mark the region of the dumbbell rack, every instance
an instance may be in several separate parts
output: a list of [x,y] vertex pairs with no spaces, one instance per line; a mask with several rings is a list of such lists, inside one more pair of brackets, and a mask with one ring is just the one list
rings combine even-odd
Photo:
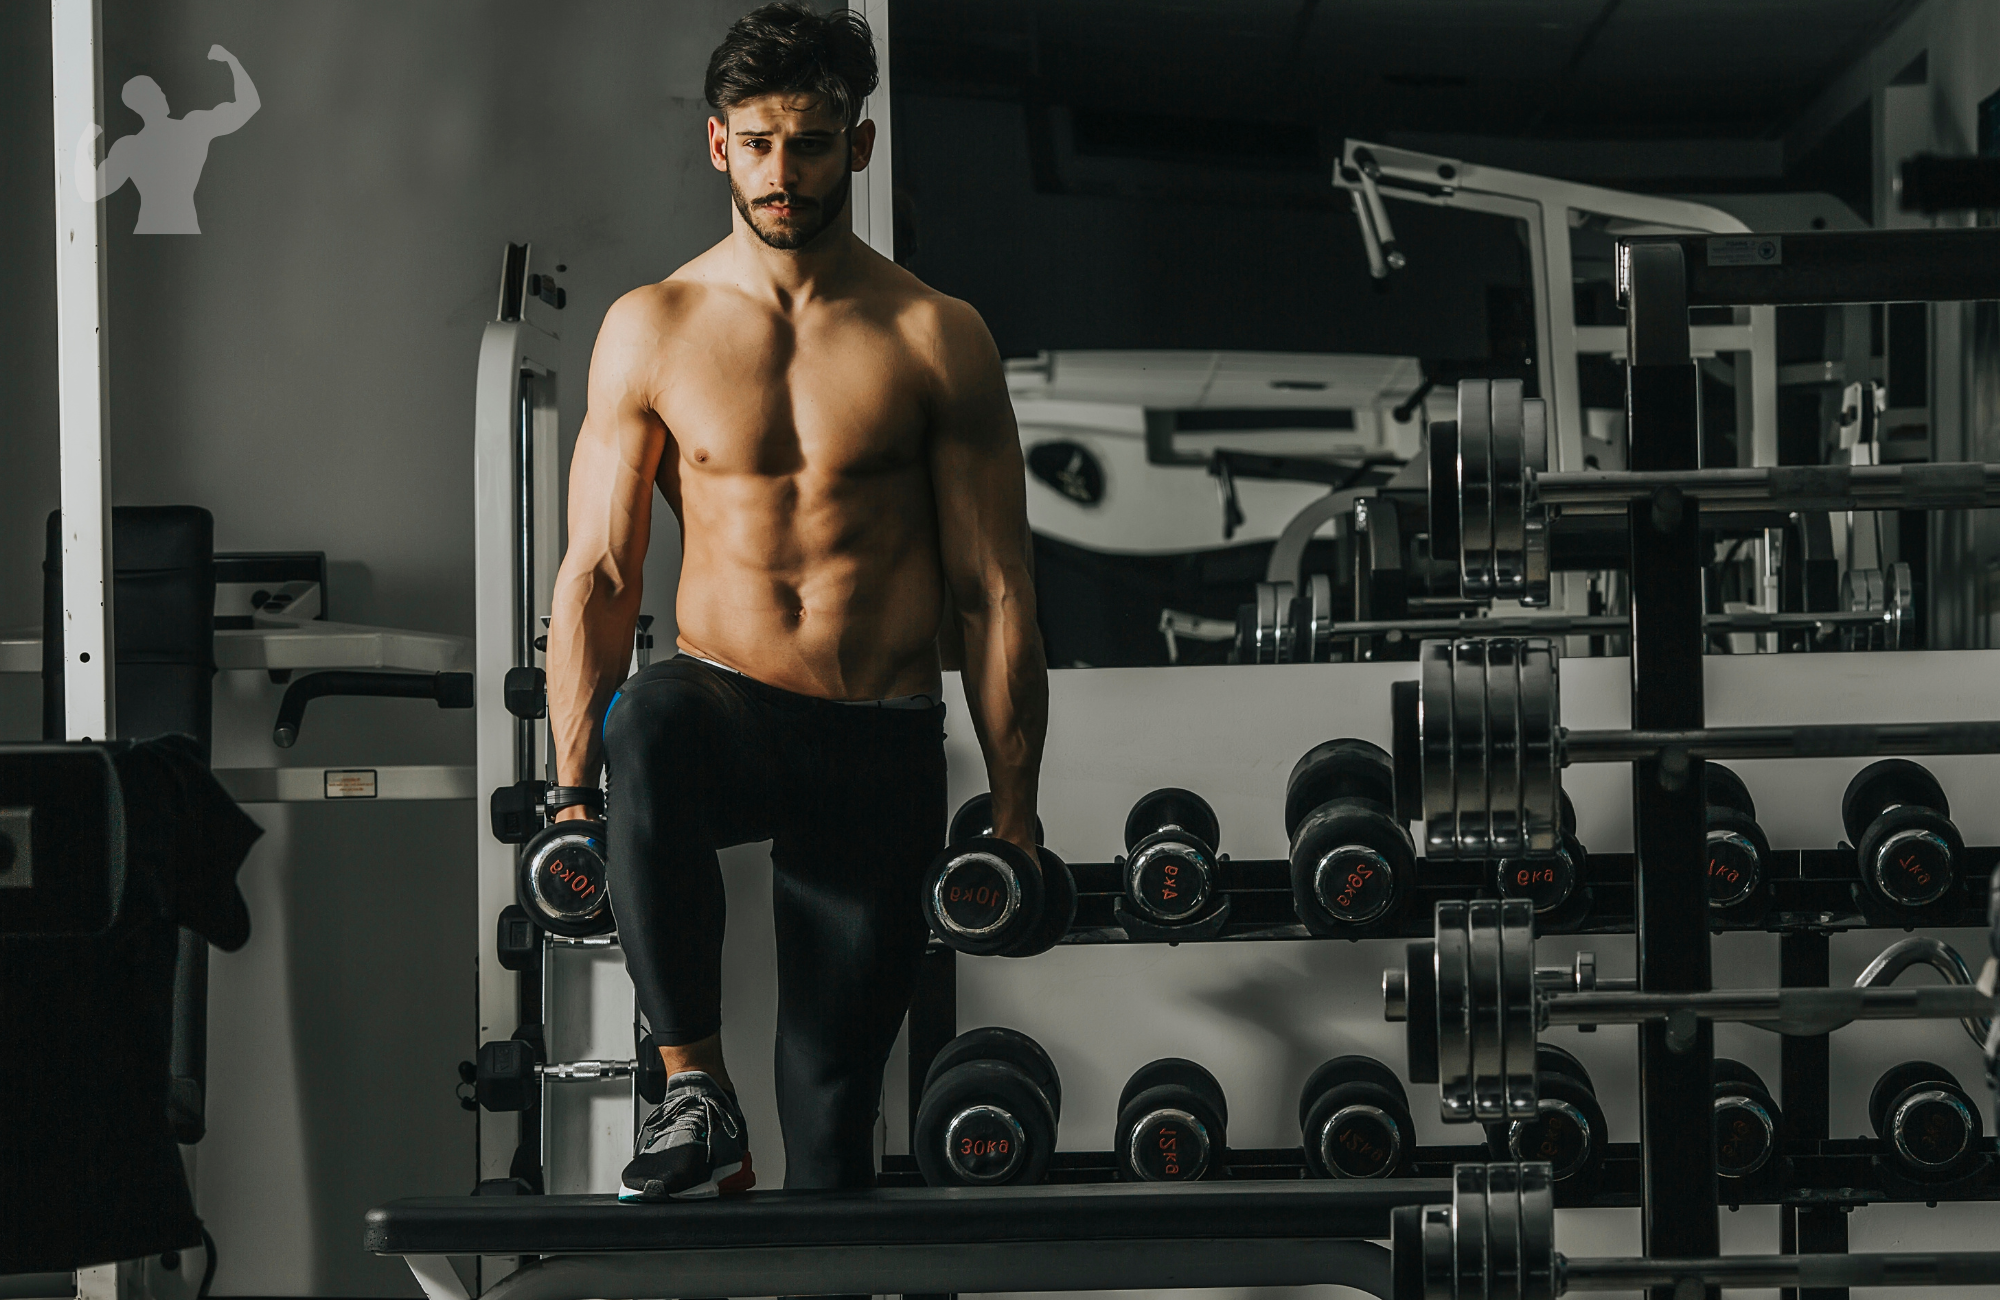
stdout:
[[[1587,1200],[1558,1196],[1558,1204],[1639,1207],[1647,1256],[1700,1257],[1719,1253],[1720,1182],[1732,1204],[1783,1204],[1780,1250],[1822,1254],[1847,1250],[1845,1210],[1873,1201],[2000,1200],[1993,1138],[1974,1173],[1943,1185],[1887,1176],[1881,1142],[1828,1140],[1829,1062],[1826,1036],[1783,1038],[1780,1094],[1787,1141],[1774,1165],[1745,1180],[1718,1180],[1709,1142],[1684,1139],[1708,1132],[1714,1033],[1707,1021],[1676,1051],[1662,1022],[1639,1025],[1641,1143],[1611,1145],[1602,1174]],[[1690,349],[1689,307],[2000,298],[2000,258],[1992,257],[1992,231],[1784,235],[1778,263],[1746,267],[1713,258],[1704,237],[1638,238],[1619,243],[1619,285],[1628,316],[1628,419],[1631,470],[1682,473],[1700,468],[1699,384]],[[1746,928],[1780,935],[1781,986],[1825,987],[1829,980],[1829,935],[1837,930],[1987,924],[1983,904],[1966,885],[1918,919],[1886,912],[1856,889],[1851,850],[1774,852],[1767,906],[1734,918],[1711,915],[1703,872],[1676,868],[1705,859],[1705,807],[1698,763],[1665,764],[1655,758],[1633,762],[1633,853],[1592,857],[1585,872],[1589,911],[1551,933],[1632,933],[1640,990],[1695,993],[1711,988],[1710,932]],[[1631,724],[1637,730],[1687,731],[1703,728],[1703,578],[1699,501],[1670,486],[1629,505]],[[1232,907],[1209,941],[1256,941],[1309,937],[1292,914],[1287,863],[1224,860],[1218,882]],[[957,1033],[955,952],[934,943],[924,956],[910,1015],[909,1113],[914,1121],[924,1075],[937,1051]],[[1481,891],[1486,875],[1478,864],[1420,871],[1402,907],[1353,938],[1429,935],[1431,902]],[[1131,942],[1111,918],[1118,863],[1072,864],[1079,890],[1078,917],[1065,943]],[[1231,1150],[1226,1171],[1232,1177],[1303,1178],[1302,1153],[1292,1150]],[[1116,1176],[1110,1152],[1058,1152],[1049,1168],[1051,1182],[1104,1181]],[[1411,1172],[1445,1174],[1453,1162],[1485,1160],[1484,1146],[1419,1148]],[[2000,860],[2000,848],[1968,849],[1966,878],[1980,881]],[[918,1182],[910,1157],[887,1158],[884,1184]],[[1831,1300],[1845,1289],[1806,1288],[1803,1300]]]

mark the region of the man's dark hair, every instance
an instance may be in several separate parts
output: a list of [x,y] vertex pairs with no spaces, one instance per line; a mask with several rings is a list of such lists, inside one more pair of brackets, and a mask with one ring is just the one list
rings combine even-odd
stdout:
[[844,8],[822,15],[798,3],[780,2],[762,5],[736,21],[710,58],[704,85],[706,102],[723,114],[746,100],[768,94],[808,94],[817,96],[828,110],[841,117],[851,129],[859,120],[863,101],[878,85],[878,66],[871,30],[859,13]]

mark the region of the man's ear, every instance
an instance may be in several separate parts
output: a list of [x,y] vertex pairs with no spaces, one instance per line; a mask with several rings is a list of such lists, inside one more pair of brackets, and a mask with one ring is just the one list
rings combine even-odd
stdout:
[[708,152],[712,166],[718,171],[727,172],[729,168],[727,152],[728,136],[726,121],[715,116],[710,116],[707,124]]
[[860,171],[866,168],[871,158],[876,136],[876,125],[871,119],[860,122],[849,132],[850,140],[850,171]]

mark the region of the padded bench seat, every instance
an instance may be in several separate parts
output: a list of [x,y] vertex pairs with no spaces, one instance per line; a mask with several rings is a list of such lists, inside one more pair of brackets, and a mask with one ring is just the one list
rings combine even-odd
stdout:
[[1381,1296],[1389,1291],[1388,1253],[1365,1239],[1387,1237],[1390,1210],[1399,1205],[1446,1203],[1452,1190],[1447,1179],[883,1189],[807,1192],[768,1191],[699,1202],[623,1205],[610,1196],[418,1198],[393,1202],[368,1214],[364,1246],[375,1253],[405,1256],[431,1300],[463,1300],[467,1294],[447,1256],[539,1256],[485,1291],[498,1300],[579,1300],[603,1296],[754,1295],[1128,1289],[1341,1283]]

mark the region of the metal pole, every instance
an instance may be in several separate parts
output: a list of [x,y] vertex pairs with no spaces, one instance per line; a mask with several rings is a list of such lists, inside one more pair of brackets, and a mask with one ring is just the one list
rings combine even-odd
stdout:
[[1725,728],[1665,728],[1622,731],[1566,732],[1562,739],[1563,763],[1612,762],[1648,762],[1671,750],[1680,750],[1690,759],[1732,760],[1805,757],[1858,757],[1990,753],[2000,752],[2000,722],[1835,724]]
[[52,0],[53,97],[62,572],[62,626],[44,632],[63,638],[65,735],[76,740],[108,739],[115,735],[114,634],[108,423],[107,305],[102,207],[96,200],[95,132],[101,115],[100,0]]
[[[1706,1021],[1649,1021],[1639,1029],[1641,1133],[1644,1154],[1642,1228],[1648,1256],[1709,1257],[1718,1253],[1717,1192],[1712,1142],[1688,1138],[1710,1132],[1713,1031]],[[1676,773],[1655,752],[1633,763],[1635,947],[1639,988],[1654,993],[1705,993],[1711,986],[1702,783],[1699,761],[1681,763]],[[1629,504],[1632,719],[1635,727],[1679,731],[1703,727],[1702,561],[1698,502],[1670,493]],[[1633,469],[1684,473],[1699,466],[1699,390],[1689,347],[1685,264],[1678,245],[1641,243],[1622,246],[1620,267],[1628,316],[1628,422]],[[1673,1287],[1659,1287],[1652,1300],[1673,1300]]]
[[1630,503],[1669,488],[1700,498],[1707,506],[1762,506],[1777,510],[1835,510],[1956,507],[1978,508],[2000,504],[2000,466],[1978,463],[1933,463],[1918,465],[1888,465],[1702,469],[1696,475],[1686,471],[1592,471],[1537,475],[1531,487],[1541,503],[1564,514],[1616,514]]
[[1682,1278],[1729,1288],[1764,1288],[1787,1284],[1802,1286],[1972,1286],[2000,1282],[2000,1252],[1967,1252],[1944,1254],[1860,1254],[1748,1256],[1674,1259],[1586,1258],[1559,1261],[1558,1270],[1565,1276],[1561,1291],[1626,1290],[1641,1287],[1672,1289]]

